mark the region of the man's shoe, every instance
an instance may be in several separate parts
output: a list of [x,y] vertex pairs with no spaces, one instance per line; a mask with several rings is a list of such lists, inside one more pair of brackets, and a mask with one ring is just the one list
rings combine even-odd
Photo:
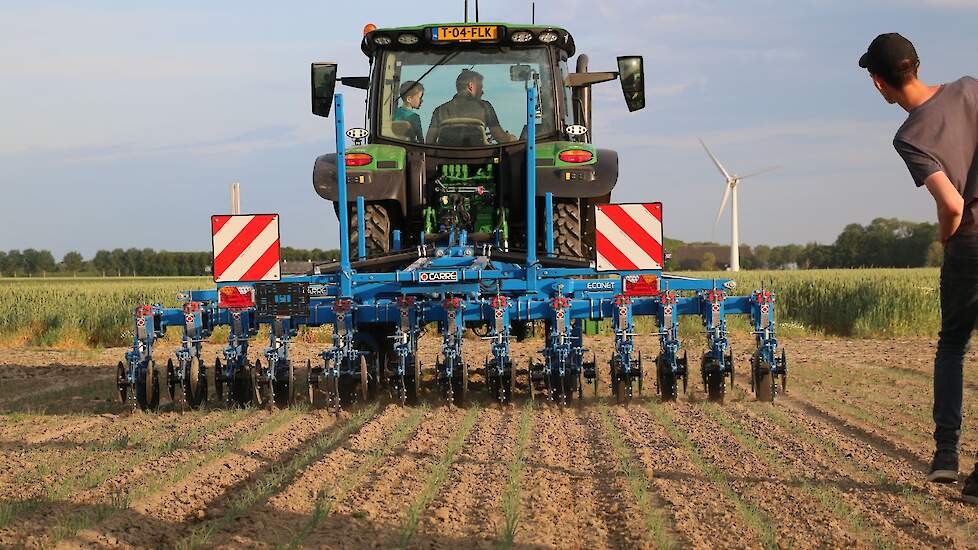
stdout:
[[965,481],[962,491],[962,498],[967,501],[974,504],[978,504],[978,464],[975,469]]
[[942,483],[954,483],[958,481],[958,472],[959,458],[957,452],[944,450],[939,450],[934,454],[927,480],[931,482]]

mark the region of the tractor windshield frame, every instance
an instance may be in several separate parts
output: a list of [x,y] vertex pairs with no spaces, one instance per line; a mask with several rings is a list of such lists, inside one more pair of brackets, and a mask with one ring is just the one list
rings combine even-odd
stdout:
[[[550,138],[564,131],[568,119],[561,114],[572,111],[566,100],[564,76],[567,53],[545,45],[520,48],[501,45],[488,45],[475,48],[469,47],[448,51],[444,47],[416,48],[379,48],[374,52],[369,99],[369,121],[372,141],[432,148],[465,150],[501,147],[525,142],[525,91],[527,86],[536,85],[541,99],[537,113],[537,139]],[[456,78],[465,68],[482,74],[485,93],[481,99],[491,105],[502,132],[509,133],[509,138],[487,127],[485,143],[446,143],[444,138],[429,142],[428,137],[434,111],[439,106],[452,100],[456,93]],[[420,77],[424,92],[420,108],[410,109],[401,93],[401,85]],[[528,81],[518,80],[526,75],[526,67],[530,68]],[[441,66],[431,69],[439,61],[444,62]],[[500,141],[495,137],[500,137],[514,141]]]

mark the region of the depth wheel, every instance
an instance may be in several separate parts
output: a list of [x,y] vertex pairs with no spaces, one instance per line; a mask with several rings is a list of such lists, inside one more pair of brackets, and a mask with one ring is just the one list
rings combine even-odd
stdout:
[[722,403],[725,396],[725,377],[715,370],[710,370],[705,377],[707,394],[710,401]]
[[662,401],[675,401],[678,397],[678,386],[675,374],[666,362],[664,356],[660,355],[656,361],[657,380],[658,388]]
[[[283,409],[287,408],[295,402],[295,383],[294,368],[291,360],[287,360],[286,367],[281,368],[282,373],[276,373],[276,379],[273,383],[273,392],[275,404],[278,408]],[[279,374],[285,375],[280,378]]]
[[251,365],[245,365],[234,370],[228,383],[227,400],[229,405],[243,408],[248,406],[253,401],[251,371],[252,369]]
[[197,409],[206,400],[207,394],[207,383],[205,369],[200,358],[193,358],[184,366],[183,379],[183,388],[185,400],[191,409]]
[[160,399],[159,377],[155,366],[155,362],[151,360],[143,370],[142,376],[137,378],[136,386],[134,391],[139,408],[144,411],[154,411],[158,408]]

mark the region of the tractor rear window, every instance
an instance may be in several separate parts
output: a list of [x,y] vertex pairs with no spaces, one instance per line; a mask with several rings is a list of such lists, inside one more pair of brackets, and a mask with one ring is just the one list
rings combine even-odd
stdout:
[[515,49],[494,48],[476,50],[390,51],[381,56],[383,84],[380,94],[380,134],[388,138],[443,147],[478,147],[526,139],[526,90],[536,86],[539,99],[536,120],[538,137],[555,132],[554,83],[548,51],[544,48]]

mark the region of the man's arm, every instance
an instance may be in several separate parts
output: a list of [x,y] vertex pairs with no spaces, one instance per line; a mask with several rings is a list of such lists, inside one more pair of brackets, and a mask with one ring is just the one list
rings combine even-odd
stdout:
[[483,105],[486,110],[484,120],[491,136],[499,144],[515,142],[517,138],[504,130],[501,126],[493,106],[488,101],[482,100]]
[[924,184],[936,202],[941,243],[945,243],[949,237],[955,233],[960,225],[964,207],[964,200],[947,176],[942,170],[932,174],[925,179]]
[[516,137],[512,135],[505,131],[502,127],[498,126],[491,126],[490,129],[490,133],[494,140],[498,143],[510,143],[516,141]]
[[439,109],[436,108],[432,115],[428,130],[424,141],[429,144],[435,144],[438,138],[440,122]]

